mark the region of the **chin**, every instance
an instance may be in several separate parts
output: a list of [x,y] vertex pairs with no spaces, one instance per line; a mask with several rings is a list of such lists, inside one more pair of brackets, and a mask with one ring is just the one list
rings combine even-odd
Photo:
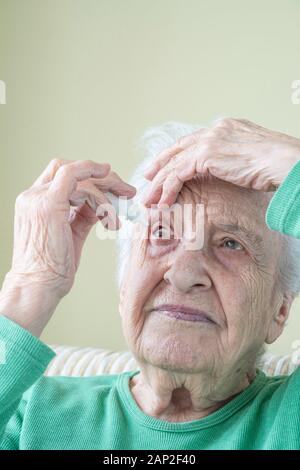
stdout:
[[142,342],[140,354],[142,361],[153,365],[154,366],[176,372],[195,373],[208,368],[207,358],[205,356],[205,350],[191,342],[189,338],[184,339],[171,336],[159,339],[157,335],[154,337],[148,336],[146,341]]
[[122,329],[128,345],[138,362],[151,364],[154,366],[164,369],[189,373],[198,372],[210,369],[213,365],[217,352],[216,347],[217,341],[215,328],[205,324],[198,324],[196,325],[192,322],[175,320],[165,316],[152,313],[146,317],[141,331],[137,334],[137,331],[127,328],[128,324]]

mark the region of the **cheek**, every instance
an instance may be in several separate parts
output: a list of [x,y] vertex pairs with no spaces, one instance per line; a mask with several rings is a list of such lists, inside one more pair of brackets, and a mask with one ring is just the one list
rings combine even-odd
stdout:
[[139,349],[145,322],[147,316],[146,312],[147,304],[151,298],[156,286],[162,281],[165,270],[162,263],[152,260],[147,260],[150,262],[145,262],[138,268],[134,258],[132,258],[126,272],[123,293],[123,299],[120,305],[120,311],[122,322],[123,333],[130,349],[135,350]]
[[236,250],[231,250],[220,247],[220,248],[211,249],[210,254],[211,258],[215,261],[220,270],[222,269],[231,276],[236,277],[241,273],[250,269],[251,264],[251,260],[248,254],[242,251]]
[[130,317],[136,321],[141,321],[142,316],[141,313],[156,286],[162,281],[166,270],[166,264],[163,258],[151,258],[147,252],[147,241],[143,240],[138,246],[135,246],[131,253],[127,268],[124,274],[124,280],[122,286],[120,308],[122,316]]
[[266,283],[260,273],[250,268],[243,271],[237,276],[231,278],[230,281],[226,280],[221,288],[222,296],[222,302],[227,322],[227,331],[228,339],[231,343],[235,341],[239,342],[240,346],[245,342],[252,342],[254,338],[258,339],[263,332],[264,321],[266,313],[266,298],[268,296]]

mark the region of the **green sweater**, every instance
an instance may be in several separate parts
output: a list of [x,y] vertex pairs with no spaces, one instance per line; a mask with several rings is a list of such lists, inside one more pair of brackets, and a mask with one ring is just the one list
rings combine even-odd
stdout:
[[[154,450],[243,449],[300,449],[300,368],[290,376],[268,377],[258,369],[256,377],[249,387],[224,406],[210,415],[201,419],[182,423],[172,423],[157,419],[143,413],[136,403],[129,389],[129,378],[140,372],[136,370],[116,375],[95,376],[86,378],[74,377],[46,377],[42,374],[55,354],[47,345],[24,329],[4,316],[0,317],[0,449],[150,449]],[[266,212],[266,222],[269,228],[300,238],[300,160],[293,168],[272,199]]]

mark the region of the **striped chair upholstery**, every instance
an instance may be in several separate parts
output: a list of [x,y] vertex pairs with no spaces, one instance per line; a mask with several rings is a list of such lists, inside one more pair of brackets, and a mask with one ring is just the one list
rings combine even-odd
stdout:
[[[51,345],[50,347],[55,351],[57,355],[51,362],[45,372],[46,376],[55,376],[59,375],[68,376],[80,376],[84,377],[88,376],[112,374],[118,374],[122,372],[137,369],[137,364],[130,351],[112,351],[105,349],[86,347],[85,348],[79,347],[63,346]],[[267,375],[289,375],[296,369],[300,361],[300,349],[291,355],[277,356],[269,352],[263,355],[258,365]]]

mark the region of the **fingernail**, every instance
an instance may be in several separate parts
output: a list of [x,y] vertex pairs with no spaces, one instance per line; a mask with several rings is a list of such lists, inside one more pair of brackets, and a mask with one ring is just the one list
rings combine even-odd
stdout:
[[103,216],[104,215],[104,211],[102,207],[101,206],[100,204],[97,208],[96,212],[96,216],[99,217]]
[[126,190],[126,192],[132,194],[136,194],[136,192],[137,192],[135,188],[127,187]]
[[112,230],[116,230],[118,227],[118,220],[116,215],[108,215],[108,221],[109,229]]

